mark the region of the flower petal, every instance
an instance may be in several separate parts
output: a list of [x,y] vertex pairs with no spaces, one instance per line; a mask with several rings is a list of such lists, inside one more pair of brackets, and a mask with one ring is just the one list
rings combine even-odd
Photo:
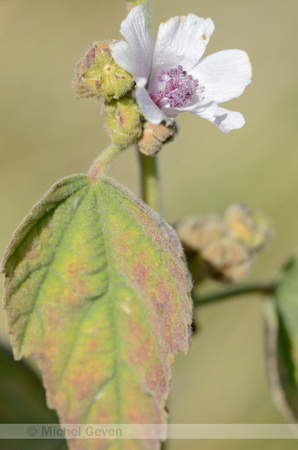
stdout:
[[189,104],[176,108],[172,108],[167,104],[161,106],[162,110],[166,115],[170,117],[174,117],[179,114],[185,112],[189,112],[203,118],[213,121],[218,108],[217,103],[210,101],[199,102],[198,98],[194,98]]
[[205,87],[204,95],[218,103],[225,102],[241,95],[247,85],[251,83],[252,69],[248,55],[243,50],[225,50],[208,56],[201,60],[197,66],[193,70],[194,77],[198,79],[200,84]]
[[162,23],[159,27],[153,59],[152,69],[152,74],[150,80],[154,84],[157,74],[166,69],[171,69],[180,65],[187,71],[192,69],[196,65],[203,54],[210,37],[214,29],[214,25],[211,19],[206,19],[200,18],[193,14],[186,15],[188,16],[174,17],[167,21]]
[[166,121],[167,125],[173,121],[163,113],[160,108],[158,108],[149,95],[145,87],[137,87],[135,95],[136,95],[136,99],[138,103],[141,110],[149,122],[155,125],[159,124],[163,121]]
[[241,113],[228,110],[218,106],[215,102],[205,100],[196,102],[195,99],[189,104],[182,107],[177,108],[163,107],[163,112],[170,117],[174,117],[178,114],[184,112],[189,112],[194,114],[201,118],[206,119],[218,126],[222,132],[226,133],[234,129],[240,128],[245,124],[245,120]]
[[121,40],[111,43],[112,55],[116,63],[132,75],[136,81],[139,77],[148,79],[151,69],[153,50],[153,44],[146,26],[146,12],[144,4],[132,9],[125,20],[121,24],[120,32],[126,40],[126,42]]
[[217,113],[215,115],[213,120],[210,120],[216,125],[217,125],[222,132],[226,133],[234,129],[238,129],[244,126],[245,122],[244,118],[240,112],[231,111],[224,108],[218,107]]

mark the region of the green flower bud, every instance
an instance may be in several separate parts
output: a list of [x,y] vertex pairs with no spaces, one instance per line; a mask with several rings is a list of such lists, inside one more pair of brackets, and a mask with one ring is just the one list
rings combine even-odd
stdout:
[[125,147],[133,143],[141,136],[142,132],[141,113],[137,103],[131,98],[123,97],[118,100],[113,100],[105,103],[103,112],[106,117],[106,130],[114,144]]
[[133,78],[130,74],[116,64],[112,57],[110,46],[108,41],[104,42],[94,43],[82,59],[76,66],[75,75],[73,86],[79,97],[85,97],[89,95],[81,91],[83,91],[82,85],[94,95],[101,96],[107,100],[118,99],[132,89],[134,83]]

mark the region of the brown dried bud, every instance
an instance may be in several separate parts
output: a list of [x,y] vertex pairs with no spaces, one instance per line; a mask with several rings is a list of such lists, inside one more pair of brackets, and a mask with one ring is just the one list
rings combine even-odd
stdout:
[[[175,228],[182,243],[190,265],[192,273],[195,279],[198,278],[197,271],[202,278],[202,275],[224,282],[238,282],[246,276],[256,256],[268,242],[272,235],[272,229],[269,221],[262,211],[259,211],[240,204],[236,204],[229,207],[225,216],[225,220],[221,220],[217,215],[211,215],[204,217],[194,217],[186,218],[177,223]],[[198,262],[201,258],[201,267],[197,270]]]
[[204,217],[189,217],[184,219],[177,223],[176,228],[177,233],[187,253],[192,253],[200,251],[209,244],[221,238],[227,234],[227,229],[221,220],[215,215],[211,215]]
[[223,282],[239,282],[247,275],[251,265],[252,258],[248,251],[244,246],[228,237],[225,237],[213,242],[202,250],[202,257],[207,264],[208,271],[211,277]]
[[73,81],[73,87],[79,98],[80,97],[86,97],[94,95],[103,97],[107,100],[118,99],[131,90],[134,84],[133,77],[123,69],[117,65],[112,57],[109,41],[98,43],[94,43],[81,60],[75,65],[75,77]]
[[144,126],[144,130],[142,135],[138,142],[140,152],[146,155],[152,156],[158,153],[161,149],[164,143],[172,141],[175,137],[178,132],[178,128],[175,122],[169,126],[163,125],[165,124],[154,125],[149,122],[145,122]]

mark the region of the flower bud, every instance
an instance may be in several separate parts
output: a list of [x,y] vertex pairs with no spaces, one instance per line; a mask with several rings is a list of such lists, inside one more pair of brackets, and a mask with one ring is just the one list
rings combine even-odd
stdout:
[[172,141],[178,132],[178,128],[175,122],[169,126],[163,125],[165,124],[154,125],[147,121],[144,125],[144,130],[142,136],[138,142],[140,152],[146,155],[152,156],[158,153],[161,149],[163,144],[167,142]]
[[233,238],[247,247],[252,252],[260,251],[268,242],[272,238],[273,232],[269,220],[262,211],[257,210],[241,204],[234,204],[229,207],[226,213],[225,219],[228,227],[229,227],[229,233]]
[[221,220],[215,215],[210,215],[205,217],[189,217],[181,220],[176,226],[177,233],[185,249],[186,253],[192,253],[200,251],[209,244],[221,238],[227,234],[227,229]]
[[223,238],[213,242],[202,250],[202,257],[207,265],[208,272],[211,277],[223,282],[239,282],[247,275],[250,268],[252,259],[248,251],[244,246],[228,237]]
[[125,147],[136,141],[140,136],[142,132],[141,113],[137,104],[132,98],[124,97],[118,100],[113,100],[105,103],[103,112],[106,117],[106,130],[114,144]]
[[110,46],[108,41],[104,42],[94,43],[81,60],[77,63],[75,71],[75,78],[73,82],[73,88],[80,98],[88,96],[86,91],[90,91],[92,95],[102,96],[107,100],[118,99],[132,89],[134,83],[133,78],[130,74],[116,64],[112,56]]

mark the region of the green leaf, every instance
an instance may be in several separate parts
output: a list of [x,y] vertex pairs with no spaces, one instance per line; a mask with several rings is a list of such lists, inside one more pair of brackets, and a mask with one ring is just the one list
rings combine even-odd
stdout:
[[266,305],[265,313],[267,334],[267,347],[269,376],[271,383],[273,397],[277,405],[287,419],[297,423],[298,417],[298,259],[296,255],[286,264],[277,280],[275,288],[274,301],[270,300]]
[[[166,419],[165,403],[169,390],[174,356],[180,350],[187,352],[189,347],[192,304],[189,294],[191,286],[180,242],[172,228],[130,192],[110,178],[100,176],[95,183],[83,174],[67,178],[57,183],[33,209],[15,233],[4,258],[2,269],[6,274],[4,303],[7,313],[8,326],[16,359],[33,353],[42,371],[49,406],[56,409],[63,423],[164,423]],[[143,448],[139,441],[114,441],[115,448],[129,449]],[[98,448],[98,441],[87,440],[84,448]],[[159,442],[147,441],[148,448],[159,448]],[[71,440],[72,448],[78,448],[82,443]]]

